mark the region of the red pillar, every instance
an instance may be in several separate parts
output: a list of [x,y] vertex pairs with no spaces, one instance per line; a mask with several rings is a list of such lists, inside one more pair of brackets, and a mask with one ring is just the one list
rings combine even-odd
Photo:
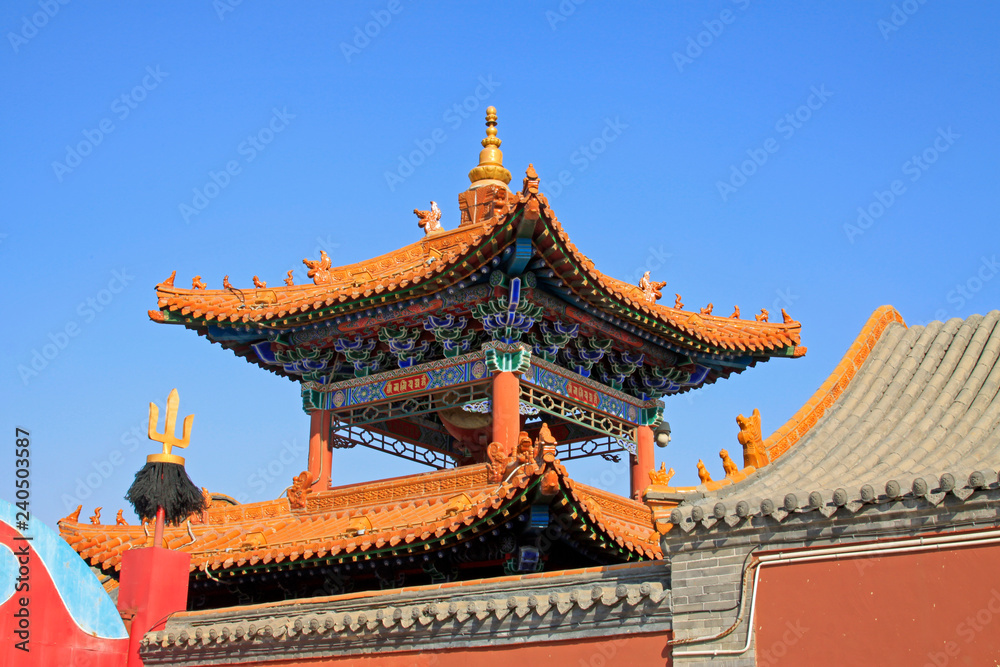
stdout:
[[313,484],[319,490],[324,490],[330,488],[332,461],[332,454],[329,444],[329,438],[331,422],[331,413],[327,410],[316,410],[310,414],[311,420],[308,460],[308,470],[312,474]]
[[492,431],[493,441],[501,443],[506,451],[511,452],[516,450],[520,428],[519,378],[514,372],[506,371],[500,371],[493,374],[492,395]]
[[186,610],[190,559],[190,554],[153,546],[144,548],[126,550],[122,555],[122,565],[117,606],[125,618],[131,616],[129,627],[129,645],[127,667],[142,667],[138,652],[143,637],[147,632],[162,629],[169,614]]
[[649,485],[648,473],[655,468],[654,440],[653,429],[649,426],[637,426],[635,435],[636,447],[636,455],[630,456],[631,470],[631,496],[641,500],[642,491]]

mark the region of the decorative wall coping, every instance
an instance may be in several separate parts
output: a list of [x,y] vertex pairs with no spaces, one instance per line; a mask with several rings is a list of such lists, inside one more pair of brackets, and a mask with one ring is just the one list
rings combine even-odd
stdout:
[[753,518],[766,518],[780,523],[791,517],[813,512],[827,519],[837,514],[856,514],[869,507],[907,511],[939,506],[949,497],[963,503],[974,497],[1000,497],[1000,476],[997,471],[985,470],[962,474],[944,473],[937,478],[919,477],[902,481],[889,479],[881,492],[868,483],[858,488],[791,492],[782,497],[762,498],[756,506],[746,499],[728,504],[721,499],[709,508],[707,503],[698,505],[677,507],[672,510],[668,522],[686,534],[696,530],[718,532],[747,526]]
[[140,653],[146,665],[201,665],[218,663],[253,663],[268,660],[319,658],[337,655],[411,650],[415,645],[426,651],[458,646],[494,645],[505,642],[550,641],[641,632],[658,632],[671,630],[669,567],[659,562],[489,579],[245,607],[175,614],[162,630],[145,635]]

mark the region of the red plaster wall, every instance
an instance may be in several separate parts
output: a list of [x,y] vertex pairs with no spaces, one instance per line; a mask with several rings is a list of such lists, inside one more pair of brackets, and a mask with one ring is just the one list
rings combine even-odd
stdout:
[[[124,667],[128,639],[108,639],[92,636],[80,628],[67,610],[59,591],[40,557],[28,542],[30,556],[29,591],[16,592],[0,607],[0,667]],[[29,651],[25,652],[14,648],[19,639],[14,633],[18,628],[18,619],[13,616],[20,611],[19,597],[27,597],[30,601],[28,606],[31,621]],[[5,523],[0,522],[0,541],[16,552],[26,542],[14,542],[13,537],[21,535]]]
[[762,567],[760,574],[755,622],[757,665],[867,665],[913,667],[978,666],[1000,664],[1000,547],[996,545],[874,557],[866,557]]
[[600,638],[567,642],[555,642],[488,648],[446,650],[424,653],[390,653],[315,660],[287,661],[260,663],[264,667],[320,667],[356,665],[362,667],[465,667],[495,665],[520,665],[526,667],[537,665],[551,665],[555,667],[668,667],[672,664],[666,644],[670,637],[669,632],[659,634],[631,635],[621,638]]

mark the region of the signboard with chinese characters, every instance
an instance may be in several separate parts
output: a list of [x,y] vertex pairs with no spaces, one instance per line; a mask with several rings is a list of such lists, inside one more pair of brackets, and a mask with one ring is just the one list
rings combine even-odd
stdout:
[[385,396],[390,397],[422,390],[426,389],[430,383],[430,376],[426,373],[386,381],[383,390]]

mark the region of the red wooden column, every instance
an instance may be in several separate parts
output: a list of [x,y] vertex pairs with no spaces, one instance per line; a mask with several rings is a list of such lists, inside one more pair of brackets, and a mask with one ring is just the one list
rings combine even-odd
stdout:
[[508,371],[498,371],[493,374],[492,395],[492,416],[493,420],[492,429],[493,441],[501,443],[506,451],[511,452],[516,450],[520,427],[519,395],[520,391],[518,375],[514,372]]
[[312,476],[314,485],[320,490],[324,490],[330,487],[332,462],[332,454],[329,444],[329,437],[331,422],[331,415],[329,410],[316,410],[310,414],[311,420],[308,460],[308,470]]
[[630,456],[631,470],[631,497],[641,500],[641,493],[649,484],[648,472],[655,468],[654,437],[652,426],[637,426],[636,431],[636,454]]
[[122,553],[119,591],[117,607],[125,619],[130,616],[127,667],[142,667],[143,663],[139,656],[139,650],[143,636],[148,632],[162,629],[169,615],[186,609],[191,555],[185,552],[175,551],[155,545],[150,547],[130,549]]

